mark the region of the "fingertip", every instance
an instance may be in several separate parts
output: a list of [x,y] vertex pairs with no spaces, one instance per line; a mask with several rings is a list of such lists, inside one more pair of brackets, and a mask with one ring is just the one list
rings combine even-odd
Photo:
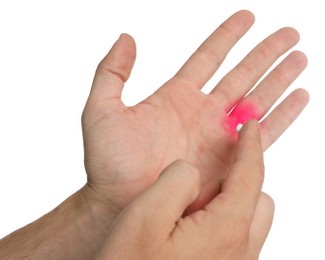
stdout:
[[260,128],[259,121],[256,119],[251,119],[244,124],[239,132],[239,137],[241,138],[243,136],[250,135],[248,134],[252,133],[258,137],[260,138]]
[[102,72],[104,71],[107,76],[111,74],[120,78],[123,82],[127,81],[131,73],[136,57],[136,45],[133,37],[126,33],[122,33],[116,41],[109,52],[100,63],[98,67],[98,72]]
[[127,42],[128,45],[133,47],[134,51],[136,48],[136,44],[135,40],[130,34],[126,33],[121,33],[118,40],[119,41]]
[[200,189],[200,174],[198,170],[190,164],[184,160],[179,160],[174,161],[170,166],[169,166],[164,170],[163,175],[170,174],[172,175],[174,185],[177,187],[186,186],[190,190],[193,197],[193,201],[199,195]]
[[137,202],[134,206],[136,211],[145,212],[137,214],[144,214],[144,221],[153,220],[157,222],[157,226],[160,226],[168,236],[175,228],[175,224],[184,213],[190,204],[193,203],[198,196],[200,191],[200,175],[198,170],[185,161],[181,160],[176,160],[167,167],[161,174],[157,181],[142,194],[138,198]]
[[251,11],[244,9],[243,9],[239,11],[234,14],[233,16],[239,16],[241,21],[240,20],[241,25],[242,25],[246,24],[249,28],[255,21],[255,17],[254,15]]
[[297,96],[297,97],[300,101],[301,104],[306,105],[308,104],[310,99],[310,95],[308,91],[302,88],[297,88],[299,89],[294,90],[292,94]]
[[298,64],[302,64],[300,65],[304,68],[306,68],[308,64],[308,58],[304,52],[297,50],[293,51],[290,55],[294,55],[295,59],[295,63]]
[[243,9],[239,11],[236,13],[240,13],[240,14],[245,16],[252,21],[255,21],[255,16],[252,11],[251,11],[247,9]]
[[116,100],[117,99],[121,100],[122,91],[125,83],[129,78],[135,62],[136,56],[136,46],[133,37],[125,33],[122,33],[113,45],[108,53],[101,61],[98,65],[88,101],[88,103],[95,103],[99,101],[105,100],[105,105],[109,106],[110,104],[106,100],[112,99]]
[[133,39],[133,38],[130,34],[126,33],[121,33],[119,38],[121,39],[124,38],[129,38]]
[[293,28],[295,27],[286,26],[288,27],[284,27],[279,30],[280,31],[284,32],[285,33],[285,37],[289,40],[287,41],[293,41],[291,42],[298,43],[300,40],[300,34],[297,29]]

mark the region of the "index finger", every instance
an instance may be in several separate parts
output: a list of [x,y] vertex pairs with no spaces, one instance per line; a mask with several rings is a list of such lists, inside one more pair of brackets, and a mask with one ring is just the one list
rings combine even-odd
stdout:
[[259,199],[264,178],[264,170],[263,151],[261,143],[261,139],[258,122],[255,120],[251,120],[246,123],[240,131],[238,140],[237,151],[232,169],[221,188],[221,192],[207,207],[213,211],[220,208],[220,199],[226,201],[226,205],[230,205],[229,209],[225,209],[230,215],[234,212],[234,216],[251,221],[253,217],[258,200]]

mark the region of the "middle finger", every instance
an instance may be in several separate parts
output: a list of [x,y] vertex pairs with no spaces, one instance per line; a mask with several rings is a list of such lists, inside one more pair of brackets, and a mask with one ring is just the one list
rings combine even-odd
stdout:
[[299,42],[299,34],[294,28],[282,28],[265,39],[252,50],[245,58],[222,79],[210,93],[217,96],[221,94],[225,109],[228,112],[242,97],[246,95],[249,91],[270,67],[277,59],[296,44]]

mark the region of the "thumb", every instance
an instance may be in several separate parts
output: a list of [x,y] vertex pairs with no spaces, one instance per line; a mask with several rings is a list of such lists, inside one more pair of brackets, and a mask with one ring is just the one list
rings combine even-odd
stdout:
[[[199,181],[199,174],[197,170],[184,161],[178,160],[166,168],[156,182],[127,206],[123,212],[118,217],[100,251],[99,251],[96,259],[152,259],[152,252],[157,252],[170,237],[178,221],[187,207],[195,200],[199,193],[200,182]],[[142,256],[137,258],[134,254]],[[124,250],[115,250],[122,248]]]
[[[199,173],[196,168],[193,167],[184,161],[178,160],[173,163],[164,170],[159,178],[154,184],[138,197],[128,206],[123,214],[119,224],[132,230],[133,235],[140,237],[144,236],[148,238],[152,244],[155,240],[167,239],[175,227],[176,223],[181,217],[186,209],[198,196],[200,187],[200,181]],[[136,233],[138,229],[139,234]]]
[[106,56],[100,63],[97,68],[91,91],[89,99],[96,101],[106,100],[112,98],[121,98],[122,91],[124,84],[128,79],[130,75],[135,61],[136,55],[136,46],[134,40],[130,35],[126,34],[122,34],[119,38],[115,43],[109,52]]

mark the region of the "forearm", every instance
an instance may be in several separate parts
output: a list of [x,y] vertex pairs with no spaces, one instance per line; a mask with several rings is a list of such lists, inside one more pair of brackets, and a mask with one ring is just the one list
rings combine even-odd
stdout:
[[110,224],[115,220],[115,215],[102,206],[90,203],[85,195],[85,190],[83,188],[71,196],[53,210],[39,219],[24,227],[12,233],[0,240],[0,259],[79,259],[91,259],[92,255],[98,248],[107,234]]

